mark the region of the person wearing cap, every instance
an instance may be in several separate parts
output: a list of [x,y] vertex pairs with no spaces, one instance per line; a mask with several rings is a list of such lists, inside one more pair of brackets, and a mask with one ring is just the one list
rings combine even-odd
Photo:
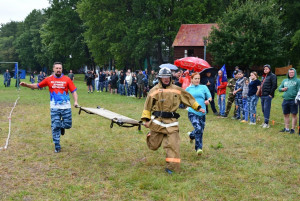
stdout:
[[277,89],[277,76],[271,72],[271,67],[269,64],[265,64],[267,65],[264,65],[264,73],[262,77],[263,77],[259,91],[259,96],[261,96],[261,102],[262,110],[264,117],[264,122],[261,126],[264,128],[269,128],[269,123],[271,107],[272,100],[274,97],[275,90]]
[[141,118],[145,126],[151,130],[147,135],[147,144],[148,148],[152,150],[156,150],[162,145],[166,153],[166,169],[165,169],[168,174],[172,174],[174,170],[175,171],[179,171],[181,162],[179,150],[180,144],[179,146],[180,140],[179,133],[178,118],[181,116],[175,111],[179,108],[179,104],[182,103],[187,106],[191,107],[195,110],[205,113],[205,110],[200,106],[192,95],[181,88],[173,84],[171,80],[172,75],[170,69],[166,68],[161,68],[158,75],[159,79],[159,83],[152,88],[149,93],[147,97],[144,105],[144,109]]
[[234,70],[232,75],[233,79],[235,76],[235,72],[238,72],[240,70],[239,67],[240,66],[235,66],[235,70]]
[[[281,92],[284,92],[282,98],[283,96],[282,108],[284,116],[284,120],[285,126],[280,132],[287,132],[291,134],[295,134],[295,128],[297,124],[297,119],[298,107],[296,103],[295,104],[295,99],[300,88],[300,83],[298,77],[297,79],[297,74],[296,69],[292,68],[288,71],[287,77],[288,78],[284,79],[278,89],[280,93]],[[291,129],[289,129],[290,115],[291,113],[292,115],[292,124]]]

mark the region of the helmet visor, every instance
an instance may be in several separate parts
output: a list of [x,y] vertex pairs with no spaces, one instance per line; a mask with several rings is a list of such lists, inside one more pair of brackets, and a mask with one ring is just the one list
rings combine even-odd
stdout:
[[172,76],[168,75],[159,75],[159,78],[170,78]]

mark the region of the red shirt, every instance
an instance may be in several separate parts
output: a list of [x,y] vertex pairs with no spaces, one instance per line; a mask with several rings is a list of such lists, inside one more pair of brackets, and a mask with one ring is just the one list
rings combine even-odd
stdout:
[[226,93],[227,82],[222,82],[222,77],[219,77],[220,86],[217,87],[217,95],[227,94]]
[[48,86],[50,94],[50,107],[53,108],[64,109],[71,108],[70,99],[68,91],[72,93],[76,91],[77,89],[74,84],[69,77],[65,76],[62,74],[59,78],[54,75],[51,76],[46,78],[41,82],[36,85],[40,88],[42,88]]

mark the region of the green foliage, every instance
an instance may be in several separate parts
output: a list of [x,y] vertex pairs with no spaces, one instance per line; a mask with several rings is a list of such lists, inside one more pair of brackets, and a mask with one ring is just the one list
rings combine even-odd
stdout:
[[151,60],[155,66],[165,62],[173,62],[173,56],[172,43],[182,23],[207,23],[215,22],[217,17],[221,15],[230,3],[228,0],[205,1],[181,0],[164,0],[160,1],[152,0],[128,0],[124,1],[110,0],[50,0],[51,7],[41,11],[34,10],[26,17],[25,21],[16,26],[16,22],[9,23],[1,28],[0,43],[0,60],[18,60],[20,64],[23,68],[33,69],[37,70],[43,66],[51,66],[54,61],[62,61],[65,65],[66,69],[75,69],[85,65],[95,65],[93,61],[94,57],[97,65],[107,65],[111,60],[116,68],[121,68],[126,67],[135,68],[142,68],[146,58],[149,66]]
[[172,44],[181,24],[213,23],[218,22],[220,29],[213,32],[208,49],[214,54],[215,64],[239,65],[245,67],[267,63],[279,66],[290,63],[295,64],[299,63],[299,51],[297,47],[297,35],[296,31],[300,29],[299,14],[300,2],[296,0],[260,0],[256,1],[242,0],[236,0],[232,3],[228,0],[203,1],[185,0],[127,0],[123,1],[113,0],[50,0],[51,7],[43,11],[33,10],[26,18],[24,22],[12,22],[2,25],[0,31],[0,61],[18,61],[22,67],[38,69],[42,66],[50,66],[55,61],[62,61],[67,69],[77,69],[84,65],[94,66],[96,64],[102,66],[106,65],[111,61],[116,68],[122,68],[126,67],[139,69],[143,67],[145,60],[154,67],[164,62],[173,62],[173,51]]
[[300,7],[300,1],[296,0],[277,0],[277,2],[280,7],[280,11],[282,12],[281,19],[282,19],[284,23],[283,24],[286,29],[287,32],[290,32],[295,33],[299,28],[300,30],[300,11],[299,13]]
[[288,59],[289,63],[293,64],[295,66],[300,65],[300,56],[299,58],[300,52],[298,47],[297,49],[297,46],[298,30],[300,30],[300,11],[299,13],[300,7],[300,1],[296,0],[278,0],[278,3],[280,6],[282,14],[281,17],[283,21],[283,25],[286,37],[286,41],[285,42],[284,47],[286,51],[286,58]]
[[9,62],[14,61],[18,61],[18,53],[17,55],[15,44],[14,44],[16,39],[20,33],[20,28],[22,25],[22,23],[13,21],[10,22],[6,24],[1,24],[0,33],[0,60],[3,61]]
[[83,39],[83,35],[84,29],[81,21],[76,11],[76,5],[79,0],[53,0],[50,7],[45,12],[48,19],[43,25],[40,31],[43,45],[42,51],[47,55],[49,63],[48,64],[50,67],[54,61],[60,61],[64,63],[67,70],[68,69],[72,68],[75,69],[79,68],[85,64],[90,64],[89,59],[89,55]]
[[84,34],[85,40],[96,62],[102,65],[106,63],[111,59],[114,60],[117,68],[122,68],[126,66],[142,68],[141,67],[145,59],[150,60],[150,58],[154,59],[157,65],[167,61],[162,59],[168,57],[170,62],[172,62],[172,43],[182,23],[203,23],[215,21],[225,8],[229,1],[218,0],[216,4],[207,0],[203,2],[188,0],[172,1],[166,0],[159,1],[153,0],[129,0],[125,1],[107,0],[82,0],[78,5],[78,12],[85,25],[86,29]]
[[221,65],[225,63],[230,66],[234,66],[238,65],[247,68],[251,66],[265,64],[263,63],[277,64],[279,59],[281,59],[282,46],[283,38],[281,26],[281,21],[277,12],[278,8],[270,1],[245,1],[245,3],[239,3],[239,1],[235,1],[220,20],[218,20],[219,29],[215,29],[213,30],[209,39],[208,51],[214,56],[215,64]]
[[18,57],[21,62],[21,67],[23,68],[40,70],[44,65],[48,64],[47,59],[47,58],[42,50],[42,46],[40,32],[41,27],[46,20],[46,16],[43,14],[41,10],[34,10],[26,17],[21,30],[21,34],[16,40],[16,50],[19,56]]
[[[118,66],[124,65],[127,62],[131,64],[135,62],[131,60],[130,52],[134,51],[133,48],[137,42],[135,35],[139,34],[137,28],[140,24],[132,19],[135,12],[140,10],[137,8],[143,4],[136,3],[134,8],[131,1],[108,1],[104,0],[100,1],[96,0],[84,0],[78,4],[78,10],[79,14],[88,30],[84,34],[85,40],[96,62],[101,65],[107,64],[110,59],[116,60]],[[146,47],[146,44],[142,44],[140,51],[144,47]],[[147,37],[143,39],[147,42]]]
[[295,59],[295,65],[296,65],[300,66],[300,56],[299,58],[300,52],[300,28],[298,31],[297,30],[291,40],[292,46],[291,51],[293,55],[293,56]]
[[283,18],[284,25],[286,28],[287,40],[287,44],[286,46],[291,49],[290,50],[287,55],[289,59],[290,59],[292,64],[300,66],[300,59],[299,55],[300,55],[299,47],[299,43],[295,42],[298,40],[299,42],[300,18],[300,11],[299,13],[300,7],[300,1],[294,0],[285,0],[287,1],[282,1],[282,8],[284,13]]

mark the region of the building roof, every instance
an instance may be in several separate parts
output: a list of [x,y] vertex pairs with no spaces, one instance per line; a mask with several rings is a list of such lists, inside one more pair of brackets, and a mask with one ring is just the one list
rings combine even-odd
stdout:
[[180,28],[174,41],[172,46],[204,46],[203,36],[204,37],[208,37],[212,29],[212,26],[218,28],[218,25],[215,23],[211,23],[213,24],[182,24]]

